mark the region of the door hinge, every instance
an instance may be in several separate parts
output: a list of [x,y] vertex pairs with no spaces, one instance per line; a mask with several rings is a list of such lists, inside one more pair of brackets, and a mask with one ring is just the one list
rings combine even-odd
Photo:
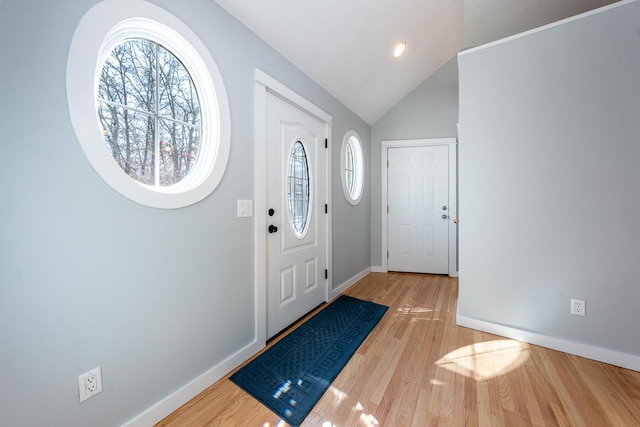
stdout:
[[389,213],[389,207],[387,204],[387,213]]
[[387,251],[387,258],[389,258],[389,251]]
[[328,269],[325,269],[325,279],[328,279]]
[[325,214],[328,214],[328,204],[325,204]]
[[328,148],[328,138],[325,138],[325,148]]

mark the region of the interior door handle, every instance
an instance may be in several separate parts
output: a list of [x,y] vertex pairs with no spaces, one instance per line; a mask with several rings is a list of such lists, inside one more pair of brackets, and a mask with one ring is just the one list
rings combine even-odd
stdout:
[[278,231],[278,227],[273,225],[269,225],[268,230],[269,233],[274,233]]

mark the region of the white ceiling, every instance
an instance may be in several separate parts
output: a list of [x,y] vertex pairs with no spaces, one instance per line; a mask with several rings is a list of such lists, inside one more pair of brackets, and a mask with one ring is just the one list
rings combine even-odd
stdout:
[[[399,101],[465,47],[475,46],[537,27],[611,3],[617,0],[320,0],[214,0],[271,46],[368,123],[373,124]],[[406,52],[401,58],[393,59],[392,54],[393,45],[402,40],[407,42]]]

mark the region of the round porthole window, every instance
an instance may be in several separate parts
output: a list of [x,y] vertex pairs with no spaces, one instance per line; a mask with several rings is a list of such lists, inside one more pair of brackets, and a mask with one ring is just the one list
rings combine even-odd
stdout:
[[70,116],[79,142],[92,167],[107,185],[129,199],[147,206],[163,208],[179,208],[198,202],[210,194],[221,181],[227,164],[230,141],[230,124],[228,104],[222,78],[209,51],[188,26],[164,10],[145,1],[127,2],[103,1],[91,8],[82,19],[73,37],[67,64],[67,91]]
[[112,48],[103,64],[98,83],[97,112],[106,145],[114,160],[125,173],[139,183],[154,187],[167,187],[178,184],[193,171],[199,160],[203,129],[197,88],[185,66],[176,56],[159,44],[145,39],[126,39]]
[[292,227],[297,237],[302,238],[306,233],[310,212],[310,196],[311,190],[310,186],[309,171],[306,152],[302,143],[298,141],[293,144],[293,146],[289,156],[287,182],[287,189],[288,211]]
[[344,136],[341,154],[341,162],[343,191],[347,200],[350,204],[355,205],[359,203],[362,197],[364,181],[364,162],[362,145],[358,134],[354,131],[350,131]]

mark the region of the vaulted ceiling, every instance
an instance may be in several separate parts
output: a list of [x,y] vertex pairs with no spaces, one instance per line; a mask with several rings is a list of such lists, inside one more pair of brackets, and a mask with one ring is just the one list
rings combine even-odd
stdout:
[[[320,0],[214,0],[295,65],[369,124],[373,124],[398,102],[461,50],[505,37],[612,3],[616,0]],[[405,54],[395,60],[392,55],[393,47],[400,41],[407,41]]]

